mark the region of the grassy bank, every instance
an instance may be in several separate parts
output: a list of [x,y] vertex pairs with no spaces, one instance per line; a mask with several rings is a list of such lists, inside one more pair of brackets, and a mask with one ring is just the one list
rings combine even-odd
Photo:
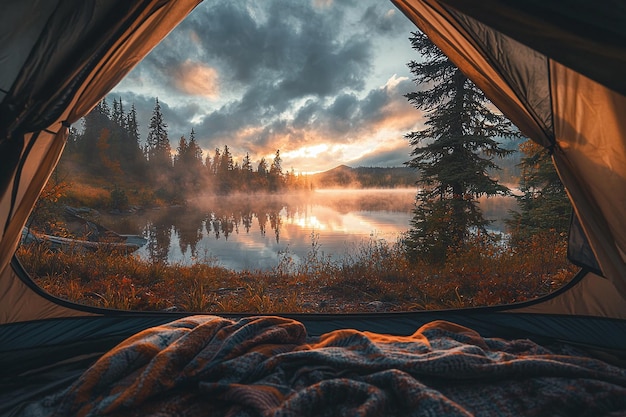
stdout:
[[576,268],[565,260],[566,244],[564,237],[547,231],[514,248],[478,238],[464,249],[455,253],[445,265],[408,264],[400,243],[389,244],[381,241],[370,241],[337,261],[324,256],[314,241],[306,258],[297,264],[288,252],[282,254],[276,266],[268,271],[232,271],[209,263],[188,266],[153,263],[120,253],[71,251],[53,252],[43,244],[34,244],[20,247],[17,254],[24,267],[41,287],[53,295],[83,304],[116,309],[264,313],[312,312],[398,311],[454,308],[504,304],[527,300],[550,293],[572,278]]

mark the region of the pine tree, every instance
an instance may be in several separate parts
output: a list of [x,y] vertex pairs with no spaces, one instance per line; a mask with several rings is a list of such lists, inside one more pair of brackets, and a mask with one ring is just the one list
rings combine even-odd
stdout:
[[83,121],[83,133],[75,145],[80,158],[89,170],[95,173],[98,168],[97,166],[99,161],[97,144],[101,134],[102,130],[110,128],[110,121],[108,115],[108,107],[104,98],[97,104],[91,112],[86,115]]
[[418,170],[418,192],[411,227],[405,241],[407,252],[411,259],[423,258],[434,263],[444,262],[449,249],[463,245],[473,230],[484,230],[489,223],[481,213],[477,199],[482,196],[506,195],[509,190],[489,176],[489,171],[498,168],[493,161],[494,157],[503,157],[513,152],[502,147],[494,138],[516,137],[518,133],[507,118],[494,111],[486,96],[422,33],[413,33],[410,39],[413,48],[423,57],[423,62],[411,61],[408,65],[420,90],[406,95],[408,101],[425,114],[425,129],[408,133],[406,137],[414,148],[411,154],[413,158],[405,164]]
[[129,112],[126,117],[126,123],[125,121],[126,130],[129,136],[136,146],[138,149],[139,147],[140,138],[139,133],[139,126],[137,120],[137,114],[136,109],[134,103],[133,103]]
[[217,176],[218,191],[222,194],[226,194],[232,191],[233,179],[234,163],[232,155],[227,145],[225,145],[223,150],[221,154],[220,161],[218,169]]
[[157,98],[149,126],[149,129],[146,144],[146,155],[152,167],[157,170],[168,169],[172,167],[171,158],[171,144],[170,146],[167,130],[167,124],[165,123],[158,98]]
[[109,119],[111,118],[111,113],[110,108],[106,100],[106,97],[102,99],[98,106],[99,107],[98,111]]
[[520,190],[523,194],[517,198],[520,211],[512,211],[510,219],[506,222],[514,244],[518,243],[538,233],[549,231],[562,235],[568,231],[571,213],[571,204],[567,196],[566,191],[558,175],[547,150],[534,142],[529,140],[520,145],[520,150],[523,155],[520,165],[522,170],[520,185]]
[[174,167],[179,168],[185,165],[186,159],[187,159],[188,147],[187,141],[184,135],[179,139],[179,144],[177,148],[175,157],[174,162]]
[[203,158],[203,152],[201,148],[197,143],[195,136],[195,132],[193,128],[191,129],[188,145],[189,162],[193,165],[193,169],[199,168],[202,164]]
[[269,177],[268,175],[270,191],[277,191],[281,188],[282,184],[283,177],[282,166],[282,160],[280,156],[280,152],[281,151],[277,150],[269,171]]
[[213,162],[211,166],[212,168],[212,175],[217,176],[219,172],[220,168],[221,160],[221,152],[219,148],[215,148],[215,152],[213,158]]
[[244,191],[252,189],[253,169],[251,160],[248,151],[242,161],[241,170],[241,186]]
[[125,123],[126,122],[123,107],[122,100],[120,96],[119,101],[116,99],[114,99],[113,104],[113,109],[112,113],[111,118],[116,124],[123,128],[126,128]]
[[264,176],[267,175],[267,163],[264,157],[263,156],[260,161],[257,168],[257,172],[262,175]]
[[255,184],[255,188],[260,190],[267,189],[268,185],[268,168],[267,163],[264,157],[262,157],[258,164],[257,168]]

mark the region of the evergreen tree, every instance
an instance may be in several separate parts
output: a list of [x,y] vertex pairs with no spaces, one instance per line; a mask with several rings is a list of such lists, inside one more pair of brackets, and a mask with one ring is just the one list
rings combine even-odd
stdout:
[[227,145],[225,145],[221,155],[217,176],[218,191],[222,194],[226,194],[232,191],[234,166],[234,163],[232,155]]
[[195,191],[200,188],[201,178],[205,176],[203,173],[202,151],[195,141],[195,133],[192,128],[189,141],[183,136],[181,136],[174,161],[174,169],[176,180],[182,191]]
[[138,149],[139,147],[140,138],[139,133],[139,126],[137,120],[137,114],[136,109],[134,103],[133,103],[129,112],[126,117],[126,123],[125,121],[126,130],[129,136],[136,146]]
[[152,167],[157,170],[168,169],[172,166],[171,159],[171,144],[170,146],[167,130],[167,124],[165,123],[158,98],[157,98],[149,126],[149,129],[146,144],[146,156]]
[[524,194],[516,197],[518,202],[520,211],[512,211],[510,219],[506,221],[514,244],[524,240],[535,234],[546,231],[551,231],[561,235],[568,231],[571,213],[571,205],[563,185],[552,162],[550,155],[546,149],[532,141],[528,140],[519,146],[523,156],[520,165],[522,170],[520,185],[520,191]]
[[[142,152],[140,142],[139,127],[137,119],[137,112],[133,103],[128,114],[122,116],[123,121],[119,124],[123,127],[123,133],[124,139],[121,145],[120,151],[120,155],[125,171],[134,174],[139,178],[145,176],[146,161]],[[120,109],[124,110],[120,105]]]
[[101,101],[98,106],[98,111],[106,117],[106,118],[111,119],[111,113],[110,108],[107,102],[106,97],[101,100]]
[[280,156],[280,152],[281,151],[277,150],[274,158],[272,163],[270,167],[268,178],[269,182],[270,191],[277,191],[281,188],[282,184],[283,177],[282,166],[282,160]]
[[243,191],[252,189],[253,171],[252,163],[248,151],[242,161],[241,170],[241,187]]
[[215,148],[215,152],[213,158],[213,163],[211,164],[212,170],[212,175],[217,176],[220,169],[221,159],[221,152],[219,148]]
[[482,196],[506,195],[509,190],[488,175],[488,170],[498,169],[493,157],[503,157],[512,152],[502,147],[494,138],[499,137],[516,137],[518,133],[507,118],[493,111],[487,97],[422,33],[413,33],[410,39],[413,48],[423,57],[423,62],[411,61],[408,65],[420,90],[406,95],[409,102],[424,113],[426,120],[424,129],[408,133],[406,137],[414,148],[411,154],[412,159],[405,164],[418,170],[420,190],[417,194],[413,220],[405,242],[408,255],[412,259],[422,258],[435,263],[443,262],[449,249],[463,245],[472,230],[484,230],[489,221],[483,218],[477,199]]
[[177,148],[175,157],[174,162],[174,167],[177,168],[183,167],[186,161],[188,150],[188,146],[187,141],[184,135],[179,139],[179,144]]
[[108,115],[109,111],[105,98],[97,104],[91,112],[86,115],[83,121],[83,132],[80,138],[76,142],[76,148],[79,158],[89,172],[101,174],[101,170],[98,143],[104,129],[110,130],[111,126],[111,122]]
[[203,156],[203,152],[201,148],[197,143],[195,136],[195,132],[193,128],[191,129],[188,145],[189,163],[192,164],[194,169],[199,168],[202,164]]
[[268,168],[267,163],[264,157],[262,157],[257,167],[257,173],[255,183],[255,189],[261,189],[259,190],[267,189],[268,185]]
[[120,96],[119,101],[115,98],[113,104],[113,109],[112,113],[111,118],[116,124],[123,128],[126,128],[126,122],[123,107],[122,100]]
[[262,157],[257,167],[257,171],[259,174],[264,176],[267,175],[267,163],[264,157]]

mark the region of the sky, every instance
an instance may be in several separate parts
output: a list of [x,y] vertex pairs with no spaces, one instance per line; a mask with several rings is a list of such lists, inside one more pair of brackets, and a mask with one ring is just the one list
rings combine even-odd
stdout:
[[408,61],[420,59],[410,46],[409,37],[415,26],[389,2],[378,0],[205,0],[106,96],[108,103],[121,98],[126,112],[133,103],[137,109],[141,135],[144,140],[157,97],[161,106],[173,150],[183,134],[188,140],[192,128],[205,157],[227,144],[237,162],[249,153],[255,167],[263,156],[270,164],[279,149],[284,170],[306,173],[323,171],[342,164],[350,166],[401,166],[410,159],[410,147],[403,135],[418,128],[423,120],[419,111],[409,104],[404,94],[417,90],[407,66]]

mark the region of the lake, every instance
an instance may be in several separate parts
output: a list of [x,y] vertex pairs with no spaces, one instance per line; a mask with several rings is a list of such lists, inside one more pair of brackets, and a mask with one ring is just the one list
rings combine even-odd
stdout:
[[[138,213],[121,215],[103,215],[101,220],[104,225],[119,233],[143,235],[149,243],[135,253],[142,258],[186,265],[198,262],[207,262],[236,270],[269,269],[276,266],[286,251],[296,262],[306,256],[314,244],[324,255],[337,259],[350,252],[358,245],[371,239],[395,242],[409,227],[416,190],[412,189],[343,189],[321,190],[299,194],[259,194],[197,197],[185,207],[172,207],[144,210]],[[504,231],[503,219],[517,204],[512,197],[481,199],[481,207],[486,218],[496,220],[491,227],[496,231]]]

